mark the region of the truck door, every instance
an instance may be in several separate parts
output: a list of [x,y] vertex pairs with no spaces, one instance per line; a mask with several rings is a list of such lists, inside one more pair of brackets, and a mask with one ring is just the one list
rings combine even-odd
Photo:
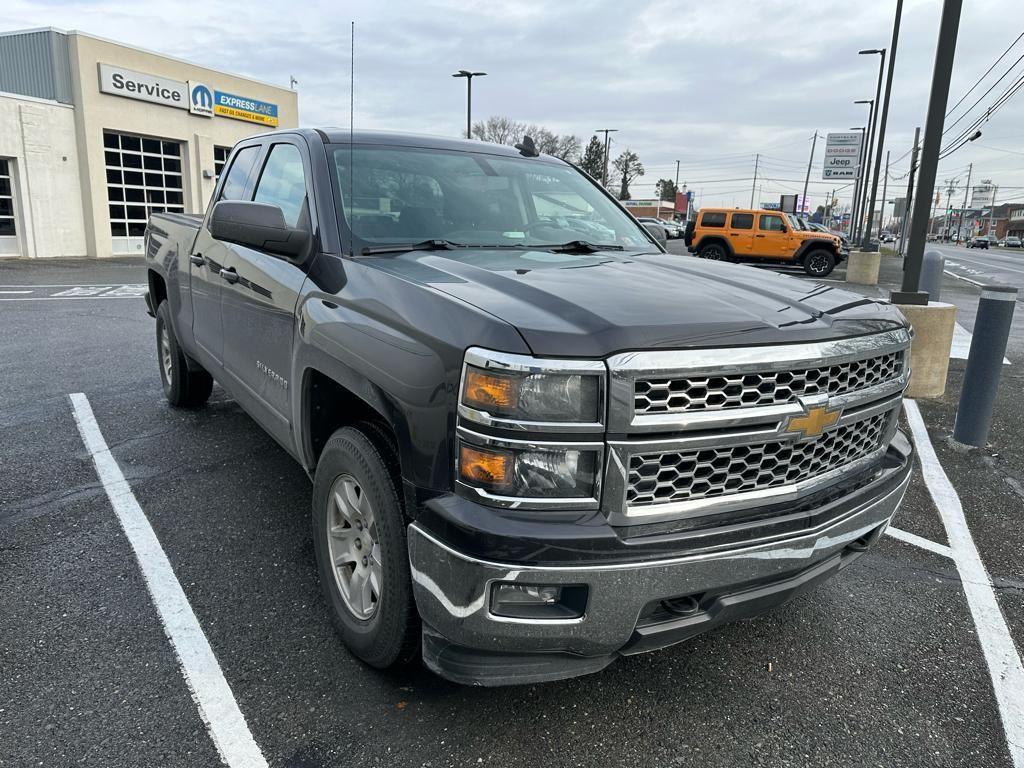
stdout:
[[[241,245],[228,245],[225,266],[229,278],[222,287],[222,313],[224,332],[224,370],[228,378],[238,385],[231,388],[237,399],[246,398],[246,410],[282,443],[290,446],[291,394],[298,382],[292,381],[291,367],[296,305],[306,274],[301,263]],[[288,224],[314,232],[309,202],[312,198],[308,158],[302,141],[276,137],[263,159],[251,200],[280,207]]]
[[729,241],[736,256],[748,256],[752,253],[754,236],[753,228],[754,220],[754,215],[750,213],[732,213],[730,226],[728,229]]
[[[190,281],[193,311],[193,332],[197,346],[212,359],[216,370],[210,371],[216,377],[222,364],[223,352],[223,329],[221,311],[221,294],[225,281],[220,275],[220,271],[228,259],[230,245],[214,239],[209,234],[208,224],[204,224],[200,229],[189,258]],[[251,191],[255,167],[262,147],[258,144],[239,149],[232,160],[218,197],[210,205],[220,200],[244,200]]]

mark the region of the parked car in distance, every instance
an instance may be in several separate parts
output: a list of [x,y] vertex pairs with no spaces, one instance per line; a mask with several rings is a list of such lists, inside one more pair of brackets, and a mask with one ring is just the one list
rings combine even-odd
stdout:
[[684,231],[677,222],[655,217],[638,217],[638,221],[645,224],[653,224],[662,227],[666,234],[666,239],[672,239],[682,237]]
[[975,248],[988,249],[990,245],[990,242],[987,236],[975,236],[968,241],[966,245],[967,248]]
[[851,246],[845,234],[831,230],[822,224],[814,222],[807,222],[810,228],[814,231],[834,236],[840,239],[842,251],[848,255]]
[[[247,137],[232,150],[204,216],[154,212],[146,229],[144,252],[160,382],[171,407],[200,408],[217,382],[312,478],[310,518],[315,567],[336,632],[354,655],[374,668],[393,668],[417,657],[440,676],[474,686],[531,683],[597,672],[621,656],[653,651],[785,603],[839,573],[880,540],[911,481],[912,445],[899,428],[902,394],[909,381],[910,328],[896,306],[831,286],[826,291],[787,276],[667,254],[606,189],[567,162],[538,153],[526,138],[517,148],[475,141],[326,128],[277,131]],[[835,257],[836,244],[815,233],[809,247],[778,214],[748,211],[748,234],[778,235],[779,254]],[[177,459],[199,472],[243,474],[251,469],[184,450]],[[291,508],[275,502],[276,478],[252,476],[268,507],[250,512],[270,521]],[[189,418],[190,430],[221,440],[220,409],[207,420]],[[585,217],[606,241],[587,240],[566,212]],[[855,577],[828,600],[871,587]],[[242,585],[224,585],[225,602]],[[212,518],[221,499],[206,498]],[[193,537],[222,534],[215,525]]]
[[1006,237],[1002,244],[1005,248],[1022,248],[1022,242],[1021,238],[1014,236]]
[[840,238],[832,234],[804,228],[794,217],[775,211],[748,209],[717,209],[703,208],[688,228],[686,238],[687,249],[699,257],[712,260],[787,263],[802,266],[807,274],[817,277],[826,277],[845,256]]

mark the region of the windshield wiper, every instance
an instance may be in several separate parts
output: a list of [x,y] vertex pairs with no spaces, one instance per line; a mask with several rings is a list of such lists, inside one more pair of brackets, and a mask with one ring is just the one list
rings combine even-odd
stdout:
[[625,249],[622,246],[614,244],[597,244],[582,240],[575,240],[566,243],[551,245],[534,245],[529,247],[535,250],[546,250],[561,253],[593,253],[603,251],[621,251]]
[[362,255],[369,255],[389,253],[402,253],[416,251],[453,250],[451,249],[466,247],[461,244],[442,239],[432,239],[414,243],[402,243],[378,246],[364,247],[361,252]]

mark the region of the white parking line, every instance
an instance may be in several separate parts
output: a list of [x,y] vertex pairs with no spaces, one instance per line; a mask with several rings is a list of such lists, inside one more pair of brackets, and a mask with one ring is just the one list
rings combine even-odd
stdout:
[[952,550],[948,546],[938,543],[904,530],[889,526],[886,530],[887,534],[892,537],[903,542],[932,552],[951,559],[954,557]]
[[925,483],[942,519],[985,659],[990,673],[1008,747],[1015,768],[1024,768],[1024,667],[996,598],[992,584],[975,545],[966,521],[960,499],[938,460],[916,402],[905,399],[904,405],[909,425],[914,438]]
[[83,393],[69,395],[78,428],[112,506],[133,549],[165,631],[177,656],[183,674],[213,741],[224,763],[231,768],[266,768],[267,763],[252,735],[204,633],[157,537],[103,438],[88,400]]

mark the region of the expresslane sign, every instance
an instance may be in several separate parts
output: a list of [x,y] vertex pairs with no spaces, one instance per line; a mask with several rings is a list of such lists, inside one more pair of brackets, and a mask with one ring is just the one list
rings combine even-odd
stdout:
[[278,127],[278,105],[238,96],[220,91],[216,91],[214,95],[214,103],[213,110],[215,114],[235,119],[259,123],[273,127]]
[[100,92],[186,110],[195,116],[212,117],[216,115],[275,127],[279,125],[278,108],[276,104],[211,89],[203,83],[195,81],[184,82],[101,63],[99,67]]

